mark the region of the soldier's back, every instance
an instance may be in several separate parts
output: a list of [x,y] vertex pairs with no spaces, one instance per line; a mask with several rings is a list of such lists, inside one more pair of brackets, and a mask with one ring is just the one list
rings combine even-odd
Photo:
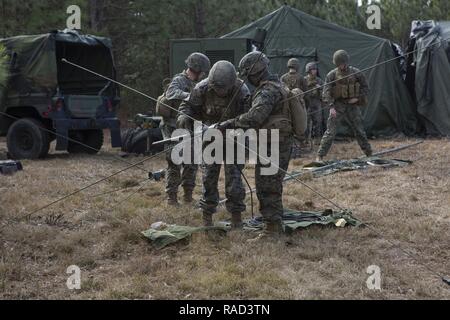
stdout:
[[305,82],[303,77],[300,73],[296,72],[294,73],[292,72],[288,72],[281,77],[281,82],[285,84],[290,90],[297,88],[302,89],[300,90],[305,91]]

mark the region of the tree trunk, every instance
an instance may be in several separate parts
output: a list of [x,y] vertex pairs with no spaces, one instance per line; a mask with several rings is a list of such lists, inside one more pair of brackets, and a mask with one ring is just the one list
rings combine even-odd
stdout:
[[197,38],[204,38],[205,36],[205,30],[206,20],[205,22],[206,14],[206,9],[205,7],[204,0],[197,0],[195,5],[194,26],[195,34]]
[[98,32],[101,30],[102,26],[102,20],[103,13],[102,15],[103,9],[103,0],[89,0],[90,25],[92,31],[94,32]]

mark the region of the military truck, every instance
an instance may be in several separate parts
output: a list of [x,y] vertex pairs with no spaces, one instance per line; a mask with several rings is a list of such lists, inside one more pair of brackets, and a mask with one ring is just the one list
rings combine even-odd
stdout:
[[[120,100],[120,94],[118,86],[102,78],[63,62],[63,58],[115,80],[116,74],[110,39],[89,35],[84,35],[76,31],[66,30],[31,36],[19,36],[0,40],[1,44],[5,47],[9,62],[9,76],[6,87],[0,87],[0,135],[6,135],[9,156],[14,159],[32,159],[43,158],[48,154],[50,143],[56,139],[56,150],[66,150],[70,153],[83,153],[96,154],[101,148],[104,141],[103,129],[110,129],[112,147],[121,147],[120,122],[116,115]],[[70,140],[80,141],[82,145]]]

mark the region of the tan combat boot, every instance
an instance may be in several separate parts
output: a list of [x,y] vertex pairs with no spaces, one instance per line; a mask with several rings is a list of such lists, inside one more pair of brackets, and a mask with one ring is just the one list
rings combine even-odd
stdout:
[[203,225],[206,227],[213,227],[214,225],[213,223],[212,214],[203,212]]
[[166,196],[168,196],[167,200],[167,204],[170,206],[179,206],[177,195],[176,193],[171,193]]
[[192,190],[184,190],[184,195],[183,199],[184,203],[189,204],[193,202],[193,194]]
[[264,240],[274,239],[275,238],[283,234],[283,229],[281,221],[276,221],[278,222],[266,222],[265,227],[262,233],[259,234],[256,238],[248,240],[248,242],[252,243],[257,242]]
[[243,228],[242,214],[239,212],[235,213],[232,213],[231,226],[232,230],[239,230]]

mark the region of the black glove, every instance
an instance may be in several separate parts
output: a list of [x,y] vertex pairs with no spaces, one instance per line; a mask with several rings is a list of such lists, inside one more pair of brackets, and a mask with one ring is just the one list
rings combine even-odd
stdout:
[[231,119],[217,124],[216,129],[221,130],[219,131],[224,131],[228,129],[235,129],[235,119]]
[[177,128],[182,129],[184,129],[192,131],[193,127],[193,123],[192,119],[191,119],[185,115],[182,115],[178,117],[177,122]]

